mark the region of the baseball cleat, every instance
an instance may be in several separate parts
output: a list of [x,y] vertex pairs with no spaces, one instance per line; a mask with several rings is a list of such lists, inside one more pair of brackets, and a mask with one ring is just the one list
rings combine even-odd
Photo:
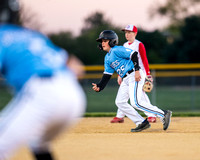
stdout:
[[172,112],[173,111],[168,110],[163,112],[165,113],[163,120],[163,130],[167,130],[169,126],[171,120]]
[[112,123],[124,123],[124,118],[121,118],[115,117],[109,122]]
[[132,131],[130,132],[139,132],[146,129],[150,128],[151,126],[147,119],[144,120],[144,121],[135,128],[130,130]]
[[148,117],[147,121],[148,119],[148,122],[152,123],[156,123],[156,117]]

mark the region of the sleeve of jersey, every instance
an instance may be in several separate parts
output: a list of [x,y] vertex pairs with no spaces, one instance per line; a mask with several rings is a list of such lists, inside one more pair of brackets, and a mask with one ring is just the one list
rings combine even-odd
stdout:
[[104,61],[104,74],[108,74],[111,75],[116,71],[114,69],[110,67],[110,66],[107,62],[107,56],[105,56]]
[[112,75],[107,74],[103,74],[102,78],[101,79],[97,85],[97,88],[98,86],[100,90],[99,91],[99,92],[105,88]]
[[142,61],[144,67],[147,75],[150,75],[150,72],[149,65],[147,57],[145,48],[142,42],[141,44],[140,42],[139,47],[139,51]]

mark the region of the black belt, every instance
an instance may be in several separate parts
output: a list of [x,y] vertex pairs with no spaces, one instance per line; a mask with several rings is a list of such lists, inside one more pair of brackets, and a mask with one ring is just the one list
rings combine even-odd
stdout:
[[50,78],[54,75],[51,73],[45,73],[41,74],[38,74],[38,77],[46,79],[46,78]]
[[134,72],[134,69],[133,69],[129,71],[124,75],[123,79],[124,78],[127,77],[127,76],[133,72]]

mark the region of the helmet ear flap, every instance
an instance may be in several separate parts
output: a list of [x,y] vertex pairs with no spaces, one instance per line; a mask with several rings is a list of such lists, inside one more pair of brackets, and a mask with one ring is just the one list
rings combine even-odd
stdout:
[[108,43],[110,47],[114,47],[113,46],[111,41],[113,40],[109,40],[109,43]]
[[109,41],[109,46],[111,47],[115,47],[113,46],[117,45],[117,40],[115,39],[113,39]]

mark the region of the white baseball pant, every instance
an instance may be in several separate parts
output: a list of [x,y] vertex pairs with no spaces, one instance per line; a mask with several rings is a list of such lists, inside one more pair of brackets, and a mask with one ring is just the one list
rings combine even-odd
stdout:
[[27,82],[22,90],[8,105],[2,113],[2,117],[0,123],[0,160],[4,160],[8,158],[13,155],[15,151],[24,145],[29,145],[32,151],[36,152],[38,151],[42,151],[48,148],[52,139],[65,129],[69,128],[73,124],[82,116],[85,111],[86,101],[84,93],[82,89],[79,85],[76,79],[70,74],[57,73],[56,75],[50,78],[33,77]]
[[[125,117],[125,114],[118,108],[116,117],[121,118]],[[143,101],[147,101],[145,102],[150,103],[150,101],[148,96],[144,91],[143,93],[144,95],[142,97]],[[155,117],[155,115],[149,112],[144,111],[145,115],[148,117]]]
[[[133,72],[123,79],[123,80],[119,88],[115,102],[117,106],[120,110],[121,111],[137,125],[141,123],[144,119],[139,115],[135,109],[141,110],[142,111],[146,113],[147,112],[148,112],[155,115],[155,116],[161,118],[161,120],[164,116],[164,112],[156,106],[153,106],[150,102],[150,101],[145,100],[146,98],[143,90],[142,89],[145,79],[145,74],[140,69],[141,80],[138,82],[135,81],[135,72]],[[129,103],[128,105],[129,96],[131,105]]]

